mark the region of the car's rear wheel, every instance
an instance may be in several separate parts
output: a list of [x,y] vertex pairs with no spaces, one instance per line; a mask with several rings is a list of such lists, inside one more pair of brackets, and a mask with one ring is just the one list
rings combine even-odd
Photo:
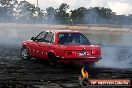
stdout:
[[27,60],[31,58],[31,57],[28,52],[28,49],[26,47],[22,47],[21,51],[21,55],[23,59]]
[[50,66],[55,67],[56,67],[57,63],[57,59],[54,54],[48,54],[48,57]]

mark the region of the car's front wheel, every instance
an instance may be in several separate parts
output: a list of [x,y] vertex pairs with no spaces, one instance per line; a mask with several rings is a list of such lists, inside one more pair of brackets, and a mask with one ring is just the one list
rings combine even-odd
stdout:
[[22,58],[26,60],[31,58],[31,57],[28,52],[28,49],[26,47],[22,47],[21,52],[21,54]]
[[54,54],[49,54],[48,57],[50,65],[50,66],[55,67],[56,67],[57,63],[57,59]]

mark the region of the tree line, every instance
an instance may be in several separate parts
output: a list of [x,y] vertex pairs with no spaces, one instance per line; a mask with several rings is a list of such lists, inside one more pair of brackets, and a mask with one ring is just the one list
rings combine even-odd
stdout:
[[[115,15],[117,14],[110,9],[111,8],[97,7],[89,7],[91,8],[80,7],[76,9],[72,10],[69,12],[66,11],[69,9],[69,5],[65,3],[62,3],[56,10],[54,7],[50,7],[46,8],[46,11],[43,10],[38,7],[37,7],[33,4],[32,4],[27,1],[22,1],[18,2],[17,0],[1,0],[0,3],[0,22],[9,22],[32,23],[48,23],[55,24],[53,23],[66,24],[79,24],[96,23],[100,23],[102,22],[107,23],[107,21],[111,23],[114,22],[116,23],[118,21],[120,22],[119,19],[123,19],[123,21],[126,20],[126,19],[132,21],[130,20],[131,16],[131,14],[129,17],[124,15],[122,17],[117,15]],[[116,22],[114,21],[116,20]]]

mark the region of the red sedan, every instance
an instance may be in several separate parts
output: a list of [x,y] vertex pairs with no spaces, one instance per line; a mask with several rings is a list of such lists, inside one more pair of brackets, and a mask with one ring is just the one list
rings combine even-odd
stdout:
[[24,60],[25,59],[30,59],[31,57],[35,57],[49,60],[50,64],[50,65],[54,66],[59,62],[66,62],[64,63],[73,62],[86,62],[88,64],[93,64],[101,59],[101,48],[97,45],[92,45],[86,37],[81,33],[77,31],[63,30],[56,30],[54,31],[44,31],[40,33],[35,37],[32,37],[31,40],[23,41],[22,44],[21,54]]

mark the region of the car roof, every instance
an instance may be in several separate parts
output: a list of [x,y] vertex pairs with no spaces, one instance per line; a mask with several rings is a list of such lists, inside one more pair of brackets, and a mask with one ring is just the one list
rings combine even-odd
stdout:
[[45,31],[48,32],[61,33],[81,33],[78,31],[72,30],[64,29],[66,30],[62,29],[64,30],[60,29],[56,29],[52,30]]

